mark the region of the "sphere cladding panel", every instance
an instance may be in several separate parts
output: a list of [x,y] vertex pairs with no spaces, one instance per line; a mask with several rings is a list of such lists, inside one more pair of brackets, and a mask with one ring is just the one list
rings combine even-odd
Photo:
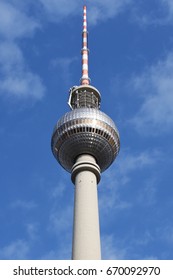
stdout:
[[109,167],[114,160],[119,151],[120,145],[119,138],[119,134],[117,129],[113,121],[104,113],[96,109],[90,108],[80,108],[67,113],[58,121],[55,127],[52,138],[52,151],[55,157],[59,162],[66,170],[70,172],[72,167],[74,164],[77,157],[81,154],[90,154],[94,156],[102,172]]
[[114,123],[111,118],[101,111],[97,109],[91,108],[78,108],[80,109],[75,109],[71,111],[66,113],[57,123],[54,130],[55,130],[62,125],[67,122],[71,120],[83,118],[88,118],[93,119],[100,120],[106,123],[110,126],[115,129],[118,134],[118,131]]

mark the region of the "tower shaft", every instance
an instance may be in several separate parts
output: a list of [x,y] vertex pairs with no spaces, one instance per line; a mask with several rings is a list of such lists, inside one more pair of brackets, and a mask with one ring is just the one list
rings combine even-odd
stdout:
[[72,260],[97,260],[101,259],[100,238],[99,217],[98,206],[97,183],[100,176],[100,171],[98,166],[95,160],[92,156],[88,155],[80,155],[72,169],[72,180],[74,181],[75,185],[74,213],[73,237],[72,256]]

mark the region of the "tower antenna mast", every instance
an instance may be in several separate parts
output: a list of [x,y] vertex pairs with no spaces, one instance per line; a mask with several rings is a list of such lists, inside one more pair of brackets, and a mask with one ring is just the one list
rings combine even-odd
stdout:
[[82,51],[81,49],[82,57],[82,70],[81,85],[88,85],[90,84],[90,80],[88,72],[88,57],[89,53],[88,44],[88,38],[87,21],[87,8],[85,4],[83,7],[83,23],[82,40]]

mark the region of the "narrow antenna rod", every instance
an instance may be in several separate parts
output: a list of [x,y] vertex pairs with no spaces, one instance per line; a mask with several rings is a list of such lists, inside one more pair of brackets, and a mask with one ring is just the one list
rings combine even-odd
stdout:
[[88,39],[87,22],[87,10],[85,5],[83,8],[83,24],[82,41],[82,48],[81,52],[82,54],[82,72],[81,85],[89,85],[90,83],[90,79],[88,75],[88,56],[89,52],[88,45]]

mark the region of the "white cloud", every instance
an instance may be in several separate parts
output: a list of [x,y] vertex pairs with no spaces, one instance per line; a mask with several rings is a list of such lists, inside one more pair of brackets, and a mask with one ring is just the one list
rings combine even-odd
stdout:
[[55,200],[60,199],[61,199],[66,191],[67,191],[67,187],[66,182],[62,181],[60,181],[58,185],[56,187],[52,188],[52,189],[49,193],[51,197],[52,198],[57,199]]
[[28,68],[27,63],[23,55],[21,48],[19,47],[18,40],[19,39],[33,35],[34,33],[40,26],[36,19],[29,17],[26,12],[19,9],[19,5],[17,3],[13,4],[6,1],[1,1],[0,4],[0,63],[0,72],[1,76],[0,83],[0,91],[1,95],[14,96],[12,97],[22,98],[31,97],[38,100],[42,98],[44,94],[45,90],[44,86],[41,80],[38,75],[34,73]]
[[125,10],[129,7],[129,4],[133,3],[133,0],[106,0],[108,1],[100,0],[96,0],[94,1],[90,0],[89,3],[88,7],[89,9],[89,21],[91,24],[95,24],[104,20],[106,20],[112,18],[116,16],[121,12]]
[[58,208],[56,207],[52,209],[49,218],[47,228],[49,234],[54,235],[55,235],[58,243],[57,247],[56,244],[46,253],[42,256],[42,259],[70,259],[71,257],[72,245],[72,234],[73,214],[73,205],[72,201],[71,201],[69,206]]
[[173,4],[172,0],[159,0],[152,3],[148,3],[148,7],[147,11],[145,11],[145,7],[146,3],[143,2],[145,1],[139,0],[137,4],[136,2],[132,9],[132,20],[137,22],[137,23],[143,27],[143,26],[152,25],[158,26],[171,24],[172,26],[173,20]]
[[171,224],[167,225],[169,224],[167,223],[162,226],[164,227],[158,228],[156,229],[156,233],[159,238],[165,242],[166,242],[171,245],[173,245],[173,225]]
[[[122,186],[127,184],[130,180],[131,173],[137,170],[142,170],[151,166],[155,164],[161,157],[162,156],[159,151],[145,151],[138,154],[133,154],[125,150],[121,150],[121,154],[117,157],[119,157],[116,161],[116,163],[109,168],[104,175],[104,180],[106,181],[110,181],[108,185],[107,183],[109,189],[110,189],[116,185],[118,186]],[[118,180],[117,185],[116,183],[117,179]]]
[[6,1],[1,1],[0,4],[0,32],[1,36],[3,36],[7,39],[13,39],[25,36],[31,35],[36,29],[40,27],[39,23],[33,18],[29,17],[25,14],[20,11],[17,7],[17,4],[16,6],[12,5]]
[[24,59],[21,51],[18,46],[14,43],[6,41],[5,41],[1,43],[0,48],[0,58],[1,70],[3,70],[3,72],[12,72],[14,69],[18,71],[22,71],[22,67],[24,63]]
[[[158,151],[145,151],[141,153],[137,154],[132,154],[126,151],[122,150],[120,155],[115,164],[114,164],[103,174],[99,188],[104,188],[100,192],[99,200],[100,210],[103,214],[115,210],[115,209],[121,211],[133,207],[133,202],[125,200],[121,195],[121,190],[130,185],[132,180],[134,179],[134,173],[138,172],[142,172],[154,165],[163,157]],[[152,178],[147,178],[143,183],[144,188],[141,196],[139,196],[136,202],[140,203],[144,202],[150,205],[155,202],[155,195],[156,191],[155,184],[156,186],[155,173],[150,177]]]
[[[118,210],[120,211],[131,208],[132,207],[132,203],[128,201],[121,197],[120,192],[121,184],[124,184],[123,179],[121,180],[118,173],[115,173],[113,169],[110,169],[110,173],[106,176],[102,176],[102,180],[100,186],[98,187],[103,189],[101,191],[100,189],[99,198],[99,208],[101,215],[103,215],[109,213],[114,210]],[[106,208],[105,206],[106,204]]]
[[64,239],[62,243],[57,245],[58,249],[53,249],[49,251],[44,255],[43,255],[41,259],[46,260],[70,260],[71,258],[72,252],[72,248],[71,239]]
[[43,95],[44,95],[45,89],[42,83],[40,78],[35,74],[34,74],[31,72],[26,72],[22,73],[18,73],[18,75],[15,74],[14,76],[6,76],[5,79],[1,80],[1,87],[0,85],[1,92],[8,94],[14,97],[23,98],[28,97],[32,97],[37,100],[42,99]]
[[40,0],[41,4],[42,4],[44,9],[46,13],[49,18],[50,19],[58,22],[58,21],[62,20],[62,18],[66,17],[72,14],[76,14],[78,10],[78,7],[82,6],[81,1],[79,0],[70,0],[72,1],[66,0]]
[[77,57],[70,57],[72,58],[66,57],[60,57],[62,58],[58,58],[51,61],[51,65],[54,67],[59,68],[59,71],[58,71],[60,74],[65,83],[68,84],[70,83],[72,71],[71,72],[71,67],[74,62],[77,61]]
[[117,243],[115,239],[112,235],[103,235],[102,238],[102,259],[107,260],[116,260],[125,259],[126,254],[126,250],[124,249],[119,249],[117,245],[118,241]]
[[16,43],[7,41],[0,44],[0,70],[1,74],[0,85],[0,93],[3,94],[16,97],[21,98],[31,97],[38,100],[42,98],[44,94],[45,90],[44,86],[41,80],[38,75],[33,73],[29,70],[27,66],[24,58],[22,52]]
[[38,238],[39,238],[38,233],[38,223],[28,223],[27,225],[26,223],[26,228],[28,236],[29,236],[29,240],[33,240],[32,241]]
[[173,53],[169,53],[165,59],[161,60],[156,64],[145,70],[143,74],[133,79],[132,83],[133,89],[137,92],[141,93],[143,98],[143,102],[138,112],[131,121],[132,123],[137,129],[139,131],[147,136],[148,132],[156,135],[170,130],[173,126],[173,90]]
[[171,244],[173,244],[173,227],[167,227],[165,234],[165,237],[168,243],[169,242]]
[[142,204],[146,206],[147,207],[155,204],[157,200],[157,196],[158,182],[158,177],[154,175],[154,176],[148,179],[146,179],[145,183],[142,189],[142,193],[141,191],[138,192],[137,201],[140,205]]
[[[1,74],[0,87],[0,91],[1,95],[9,96],[21,99],[31,98],[37,100],[42,99],[45,93],[45,88],[42,81],[38,75],[30,70],[27,64],[27,61],[23,54],[22,50],[19,46],[18,40],[30,36],[34,35],[37,30],[41,28],[41,17],[43,20],[43,10],[45,14],[44,21],[54,20],[58,22],[72,15],[82,15],[82,4],[80,0],[58,0],[60,1],[52,0],[41,0],[36,4],[33,0],[29,0],[22,4],[15,0],[11,1],[2,1],[0,3],[0,36],[1,40],[0,55],[0,70]],[[99,0],[94,1],[88,1],[90,22],[95,24],[98,22],[115,16],[124,9],[128,7],[126,6],[133,1],[131,0],[111,0],[107,1]],[[59,64],[62,68],[62,76],[65,71],[66,73],[66,82],[68,79],[67,71],[71,64],[76,58],[72,59],[62,59],[58,61]],[[30,16],[29,13],[31,6],[33,11],[33,15],[38,14],[39,10],[39,17]]]
[[[133,1],[131,0],[109,0],[105,1],[103,0],[99,0],[91,1],[93,0],[88,0],[87,4],[89,16],[89,20],[90,24],[96,24],[96,23],[113,17],[120,13],[123,9],[126,9],[128,5]],[[43,6],[45,11],[50,19],[55,21],[59,21],[66,17],[70,15],[75,15],[80,13],[82,8],[82,4],[80,0],[58,0],[60,1],[52,0],[40,0]]]
[[157,161],[159,154],[159,152],[155,151],[153,152],[145,151],[135,155],[135,154],[126,153],[125,151],[122,151],[123,155],[121,158],[121,160],[118,165],[118,170],[121,175],[126,175],[133,171],[134,171],[138,169],[139,170],[152,165]]
[[73,212],[73,206],[71,202],[71,205],[67,207],[60,209],[53,209],[51,213],[49,218],[49,222],[48,229],[55,234],[60,235],[66,233],[68,233],[68,230],[71,229]]
[[167,22],[171,22],[173,19],[173,1],[171,0],[161,0],[161,2],[167,11]]
[[19,208],[29,210],[35,209],[37,206],[37,204],[33,201],[15,200],[17,201],[15,201],[11,204],[11,208],[15,208],[13,209]]
[[28,254],[30,249],[28,243],[26,241],[22,240],[18,239],[20,240],[15,241],[8,245],[2,248],[0,248],[0,259],[14,260],[19,259],[27,259]]
[[145,230],[147,231],[143,232],[141,236],[133,240],[134,244],[140,245],[141,246],[145,246],[154,240],[154,236],[152,234],[149,230]]

